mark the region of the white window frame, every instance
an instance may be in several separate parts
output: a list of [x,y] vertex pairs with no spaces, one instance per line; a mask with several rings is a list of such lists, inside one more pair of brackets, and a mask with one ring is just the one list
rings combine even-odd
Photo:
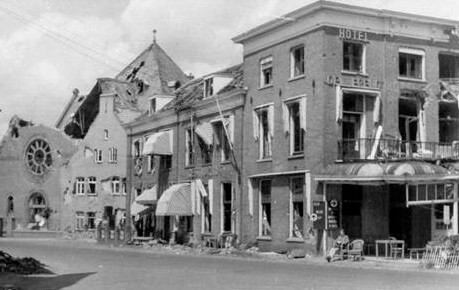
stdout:
[[115,176],[111,178],[111,191],[113,195],[119,195],[121,192],[121,178],[117,176]]
[[[95,230],[97,226],[96,223],[96,213],[94,212],[86,212],[86,219],[87,229],[90,230]],[[89,227],[90,222],[89,222],[92,218],[94,227]]]
[[[268,103],[270,104],[265,104],[254,108],[254,123],[253,125],[256,132],[255,134],[259,145],[258,147],[259,151],[259,160],[268,160],[272,158],[273,154],[274,129],[274,103]],[[263,126],[260,117],[261,111],[265,110],[267,111],[268,125],[268,150],[269,150],[268,154],[264,154],[264,139],[262,138],[264,134]]]
[[[87,177],[87,193],[85,194],[92,195],[96,195],[97,193],[97,177],[93,176],[89,176],[91,177]],[[90,185],[93,184],[94,184],[94,192],[89,192],[90,190]]]
[[104,131],[104,140],[108,140],[109,138],[109,132],[106,128]]
[[109,148],[109,163],[117,163],[117,148],[113,147]]
[[77,177],[76,180],[76,194],[79,195],[84,195],[85,193],[85,178],[83,177]]
[[[157,97],[150,97],[149,100],[149,114],[150,116],[156,113],[157,111]],[[152,105],[152,104],[154,103],[154,109]]]
[[84,212],[82,211],[78,211],[74,214],[76,214],[76,229],[77,231],[81,231],[85,230],[85,226],[86,216]]
[[[260,73],[259,84],[260,88],[271,86],[273,85],[273,70],[274,72],[273,65],[273,58],[272,56],[268,56],[261,59],[260,58],[259,67],[259,75]],[[263,73],[266,68],[271,68],[271,78],[269,83],[265,83],[264,73]]]
[[400,70],[398,75],[399,79],[416,80],[421,81],[425,81],[426,73],[426,63],[425,59],[426,59],[425,55],[426,55],[424,50],[417,48],[403,47],[399,47],[398,54],[398,63],[400,60],[400,55],[401,53],[411,55],[421,56],[421,78],[418,78],[406,76],[401,76],[400,74]]
[[[304,155],[305,147],[306,118],[306,95],[299,95],[301,96],[296,96],[292,98],[285,100],[283,104],[284,116],[284,129],[286,133],[289,137],[289,156],[299,156]],[[303,150],[302,151],[294,152],[294,144],[295,136],[293,128],[293,120],[291,115],[290,106],[295,103],[298,103],[299,107],[300,121],[299,125],[301,129]]]
[[100,164],[103,162],[103,157],[102,150],[100,149],[94,149],[94,151],[95,163]]
[[[290,50],[290,78],[292,79],[301,77],[305,75],[305,68],[306,70],[305,63],[305,47],[303,44],[292,47]],[[303,50],[303,73],[299,74],[295,74],[295,51],[301,49]]]
[[[303,240],[304,238],[304,227],[305,209],[304,211],[306,201],[305,200],[306,187],[305,186],[305,180],[304,176],[294,176],[289,179],[289,238],[292,239],[298,239]],[[293,235],[294,225],[294,209],[293,202],[294,204],[293,197],[293,180],[294,180],[299,178],[302,182],[303,193],[302,196],[303,207],[302,228],[303,232],[302,233],[303,237],[296,237]]]
[[[342,44],[343,42],[342,49],[343,47],[342,59],[343,63],[342,70],[346,72],[355,73],[366,74],[366,52],[367,48],[365,43],[356,41],[348,40],[343,40]],[[353,70],[349,70],[344,68],[344,43],[350,43],[362,45],[363,49],[362,50],[362,56],[361,67],[360,71]]]
[[[258,233],[259,237],[264,237],[271,238],[273,234],[272,231],[272,211],[273,213],[272,207],[273,203],[272,196],[272,187],[273,189],[272,183],[272,179],[260,179],[258,183],[258,196],[259,216],[258,220],[259,224],[259,228]],[[269,181],[271,186],[270,189],[270,212],[271,220],[269,225],[270,229],[270,235],[264,235],[263,232],[263,217],[262,196],[262,188],[261,184],[265,181]]]

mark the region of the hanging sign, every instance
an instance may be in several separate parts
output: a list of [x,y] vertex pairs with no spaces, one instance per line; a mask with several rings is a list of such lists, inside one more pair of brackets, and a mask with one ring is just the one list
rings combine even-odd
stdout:
[[326,229],[325,228],[325,202],[323,201],[313,201],[313,212],[310,217],[313,222],[313,228],[320,230]]
[[327,214],[327,228],[331,230],[338,229],[339,227],[339,205],[337,199],[333,199],[328,201]]

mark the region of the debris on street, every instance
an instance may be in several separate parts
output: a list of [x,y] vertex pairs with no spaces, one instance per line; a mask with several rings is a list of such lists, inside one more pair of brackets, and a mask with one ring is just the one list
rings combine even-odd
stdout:
[[31,257],[19,258],[15,258],[10,255],[6,252],[0,251],[0,272],[8,272],[27,275],[30,274],[52,274],[52,272],[46,268],[46,265],[35,259]]

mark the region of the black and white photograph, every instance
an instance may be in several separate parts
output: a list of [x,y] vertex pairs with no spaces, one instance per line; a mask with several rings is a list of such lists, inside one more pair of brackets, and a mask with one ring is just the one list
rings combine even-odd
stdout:
[[459,2],[452,0],[425,1],[405,0],[75,0],[0,0],[0,290],[115,289],[125,290],[224,289],[382,289],[458,289],[459,281]]

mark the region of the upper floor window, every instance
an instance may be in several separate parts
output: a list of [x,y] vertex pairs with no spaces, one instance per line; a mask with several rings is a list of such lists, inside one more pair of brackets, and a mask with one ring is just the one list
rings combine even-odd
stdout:
[[204,97],[208,97],[213,95],[214,93],[213,80],[212,76],[211,78],[205,79],[204,82]]
[[399,48],[399,76],[404,78],[408,78],[421,80],[425,80],[425,53],[423,50],[408,48]]
[[214,128],[216,137],[214,140],[217,144],[217,152],[219,152],[221,157],[221,162],[224,162],[229,160],[230,159],[231,149],[229,140],[225,131],[224,126],[222,121],[218,121],[213,123]]
[[285,129],[289,136],[290,150],[290,155],[296,155],[303,154],[304,148],[304,133],[305,129],[306,107],[306,97],[302,97],[291,100],[285,102],[285,109],[286,111],[284,117],[285,118],[284,122]]
[[113,147],[111,148],[109,148],[109,162],[112,163],[117,163],[117,149]]
[[87,189],[87,193],[90,194],[96,194],[96,185],[97,181],[96,177],[88,177],[87,180],[88,185]]
[[121,189],[120,178],[116,176],[117,177],[112,177],[111,188],[112,193],[114,194],[118,194],[122,191],[119,190]]
[[348,71],[365,73],[365,44],[357,42],[343,41],[343,70]]
[[122,189],[121,191],[123,195],[126,195],[127,189],[127,178],[122,178]]
[[191,128],[186,130],[185,139],[186,144],[185,153],[185,166],[193,166],[194,164],[195,159],[194,150],[194,129]]
[[109,133],[107,129],[105,129],[104,132],[104,140],[108,140],[109,138]]
[[459,77],[459,55],[445,54],[439,54],[439,77],[442,78],[455,78]]
[[141,153],[141,141],[138,139],[133,141],[133,156],[136,157],[140,157]]
[[102,150],[100,149],[94,149],[95,164],[96,163],[102,163],[103,159],[102,154]]
[[305,70],[304,55],[305,57],[304,50],[304,46],[299,46],[291,49],[290,55],[291,61],[291,72],[290,77],[294,78],[295,77],[300,76],[305,74]]
[[260,60],[260,87],[271,85],[273,81],[273,58],[271,57],[267,57]]
[[254,135],[255,139],[259,142],[259,158],[262,159],[270,158],[272,155],[272,143],[274,128],[274,105],[268,105],[256,109],[254,112],[254,121],[253,119]]
[[76,180],[76,194],[84,194],[85,192],[85,181],[84,177],[77,177]]
[[157,107],[156,99],[157,98],[153,97],[149,99],[149,114],[151,115],[155,113],[156,113]]

